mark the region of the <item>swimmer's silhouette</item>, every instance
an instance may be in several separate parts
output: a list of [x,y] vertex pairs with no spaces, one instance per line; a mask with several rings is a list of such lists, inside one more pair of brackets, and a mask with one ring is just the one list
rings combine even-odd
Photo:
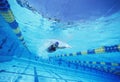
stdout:
[[59,42],[56,42],[54,43],[47,48],[47,52],[51,53],[56,51],[57,49],[61,49],[68,48],[66,46],[62,46],[62,47],[59,46]]

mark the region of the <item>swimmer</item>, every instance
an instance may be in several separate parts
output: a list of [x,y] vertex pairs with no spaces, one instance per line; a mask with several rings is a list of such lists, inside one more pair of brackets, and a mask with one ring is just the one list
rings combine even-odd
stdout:
[[54,43],[47,48],[47,52],[51,53],[56,51],[58,49],[63,49],[68,47],[64,46],[59,46],[59,42],[56,42]]

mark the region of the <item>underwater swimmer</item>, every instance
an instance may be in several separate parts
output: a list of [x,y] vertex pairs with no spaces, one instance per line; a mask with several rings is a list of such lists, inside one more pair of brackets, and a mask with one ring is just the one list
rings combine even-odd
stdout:
[[56,42],[54,43],[47,48],[47,52],[51,53],[56,51],[58,49],[63,49],[68,47],[64,46],[61,46],[60,48],[59,43],[60,42]]

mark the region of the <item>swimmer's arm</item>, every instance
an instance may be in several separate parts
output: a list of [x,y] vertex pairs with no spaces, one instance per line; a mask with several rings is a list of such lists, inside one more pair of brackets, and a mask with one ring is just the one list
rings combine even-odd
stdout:
[[59,49],[63,49],[68,47],[63,46],[65,47],[56,47]]

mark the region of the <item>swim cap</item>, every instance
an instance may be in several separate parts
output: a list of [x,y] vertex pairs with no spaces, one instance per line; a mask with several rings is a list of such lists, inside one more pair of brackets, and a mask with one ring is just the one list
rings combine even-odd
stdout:
[[59,44],[59,42],[56,42],[55,44],[56,48]]

